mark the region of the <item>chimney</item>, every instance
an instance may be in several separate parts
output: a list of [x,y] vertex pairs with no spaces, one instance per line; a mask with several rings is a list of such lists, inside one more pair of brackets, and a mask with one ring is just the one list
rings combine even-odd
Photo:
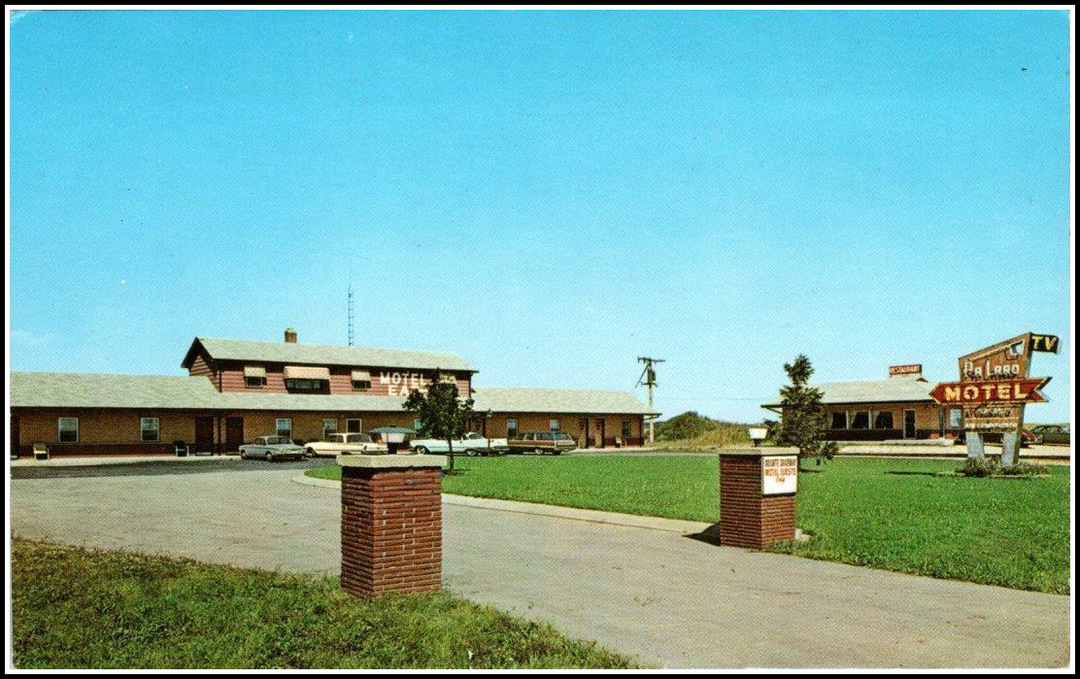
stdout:
[[287,343],[297,343],[297,333],[294,329],[290,327],[284,331],[284,341]]

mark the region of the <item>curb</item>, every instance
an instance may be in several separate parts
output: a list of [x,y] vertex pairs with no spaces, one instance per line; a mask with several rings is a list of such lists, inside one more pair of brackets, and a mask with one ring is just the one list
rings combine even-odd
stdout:
[[[443,493],[442,498],[443,504],[463,506],[509,512],[545,516],[612,525],[660,530],[685,534],[695,534],[704,532],[711,527],[712,523],[642,516],[525,502],[456,495]],[[339,481],[316,479],[303,475],[299,475],[291,478],[294,483],[316,487],[337,489],[341,486]]]
[[223,455],[205,456],[188,455],[184,457],[166,456],[144,457],[90,457],[86,458],[70,457],[46,460],[26,459],[10,460],[10,468],[47,468],[70,467],[96,467],[153,464],[191,464],[232,463],[241,461],[238,456]]

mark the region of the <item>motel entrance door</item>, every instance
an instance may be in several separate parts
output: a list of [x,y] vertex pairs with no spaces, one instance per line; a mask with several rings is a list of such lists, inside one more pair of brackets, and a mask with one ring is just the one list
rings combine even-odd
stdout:
[[242,417],[226,417],[225,434],[226,452],[237,452],[239,448],[244,442],[243,438],[244,434],[244,426]]
[[210,416],[200,416],[195,418],[195,436],[194,449],[191,453],[208,452],[214,452],[214,418]]
[[595,420],[595,426],[594,430],[595,434],[595,447],[600,448],[604,448],[605,428],[605,419],[602,418]]

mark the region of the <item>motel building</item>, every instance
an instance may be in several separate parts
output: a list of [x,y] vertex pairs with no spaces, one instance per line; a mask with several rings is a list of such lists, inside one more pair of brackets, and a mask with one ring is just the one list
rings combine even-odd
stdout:
[[283,343],[195,338],[180,364],[187,376],[11,372],[11,442],[20,457],[32,455],[35,444],[46,444],[51,455],[142,455],[175,454],[174,442],[185,442],[192,453],[231,453],[260,436],[279,435],[306,442],[338,432],[366,432],[385,425],[419,429],[419,422],[401,406],[412,389],[424,390],[435,381],[454,381],[461,396],[472,394],[476,415],[473,430],[486,436],[511,438],[526,431],[563,431],[571,434],[582,448],[607,448],[642,445],[646,418],[656,417],[631,392],[520,388],[475,389],[472,382],[477,371],[464,359],[452,353],[410,351],[298,343],[296,331],[286,329]]
[[[822,391],[823,410],[830,425],[826,438],[838,441],[874,441],[912,439],[962,438],[964,430],[961,407],[938,405],[929,394],[935,386],[922,377],[922,365],[890,366],[888,378],[879,380],[821,383],[809,385]],[[776,400],[761,406],[783,416],[779,395]]]

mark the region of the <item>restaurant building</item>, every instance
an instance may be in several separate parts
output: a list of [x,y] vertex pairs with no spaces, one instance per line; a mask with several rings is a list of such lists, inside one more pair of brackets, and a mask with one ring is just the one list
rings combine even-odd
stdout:
[[632,393],[606,391],[514,388],[475,389],[472,380],[477,371],[462,357],[449,353],[299,344],[295,330],[288,329],[282,343],[195,338],[181,363],[189,376],[90,374],[11,372],[11,440],[19,455],[31,455],[34,444],[46,444],[53,455],[126,455],[173,454],[175,441],[185,442],[192,452],[229,453],[263,435],[281,435],[302,442],[324,438],[334,432],[366,432],[382,426],[419,427],[419,422],[401,406],[412,389],[424,390],[434,382],[454,382],[460,395],[474,397],[474,430],[495,437],[511,437],[523,431],[560,430],[573,434],[580,447],[636,446],[643,443],[644,419],[652,415]]
[[[962,409],[938,405],[930,395],[934,385],[923,378],[921,365],[891,366],[888,378],[880,380],[820,383],[809,385],[822,391],[823,410],[830,425],[827,435],[827,439],[841,441],[873,441],[907,439],[963,438]],[[783,416],[780,397],[762,406]]]

